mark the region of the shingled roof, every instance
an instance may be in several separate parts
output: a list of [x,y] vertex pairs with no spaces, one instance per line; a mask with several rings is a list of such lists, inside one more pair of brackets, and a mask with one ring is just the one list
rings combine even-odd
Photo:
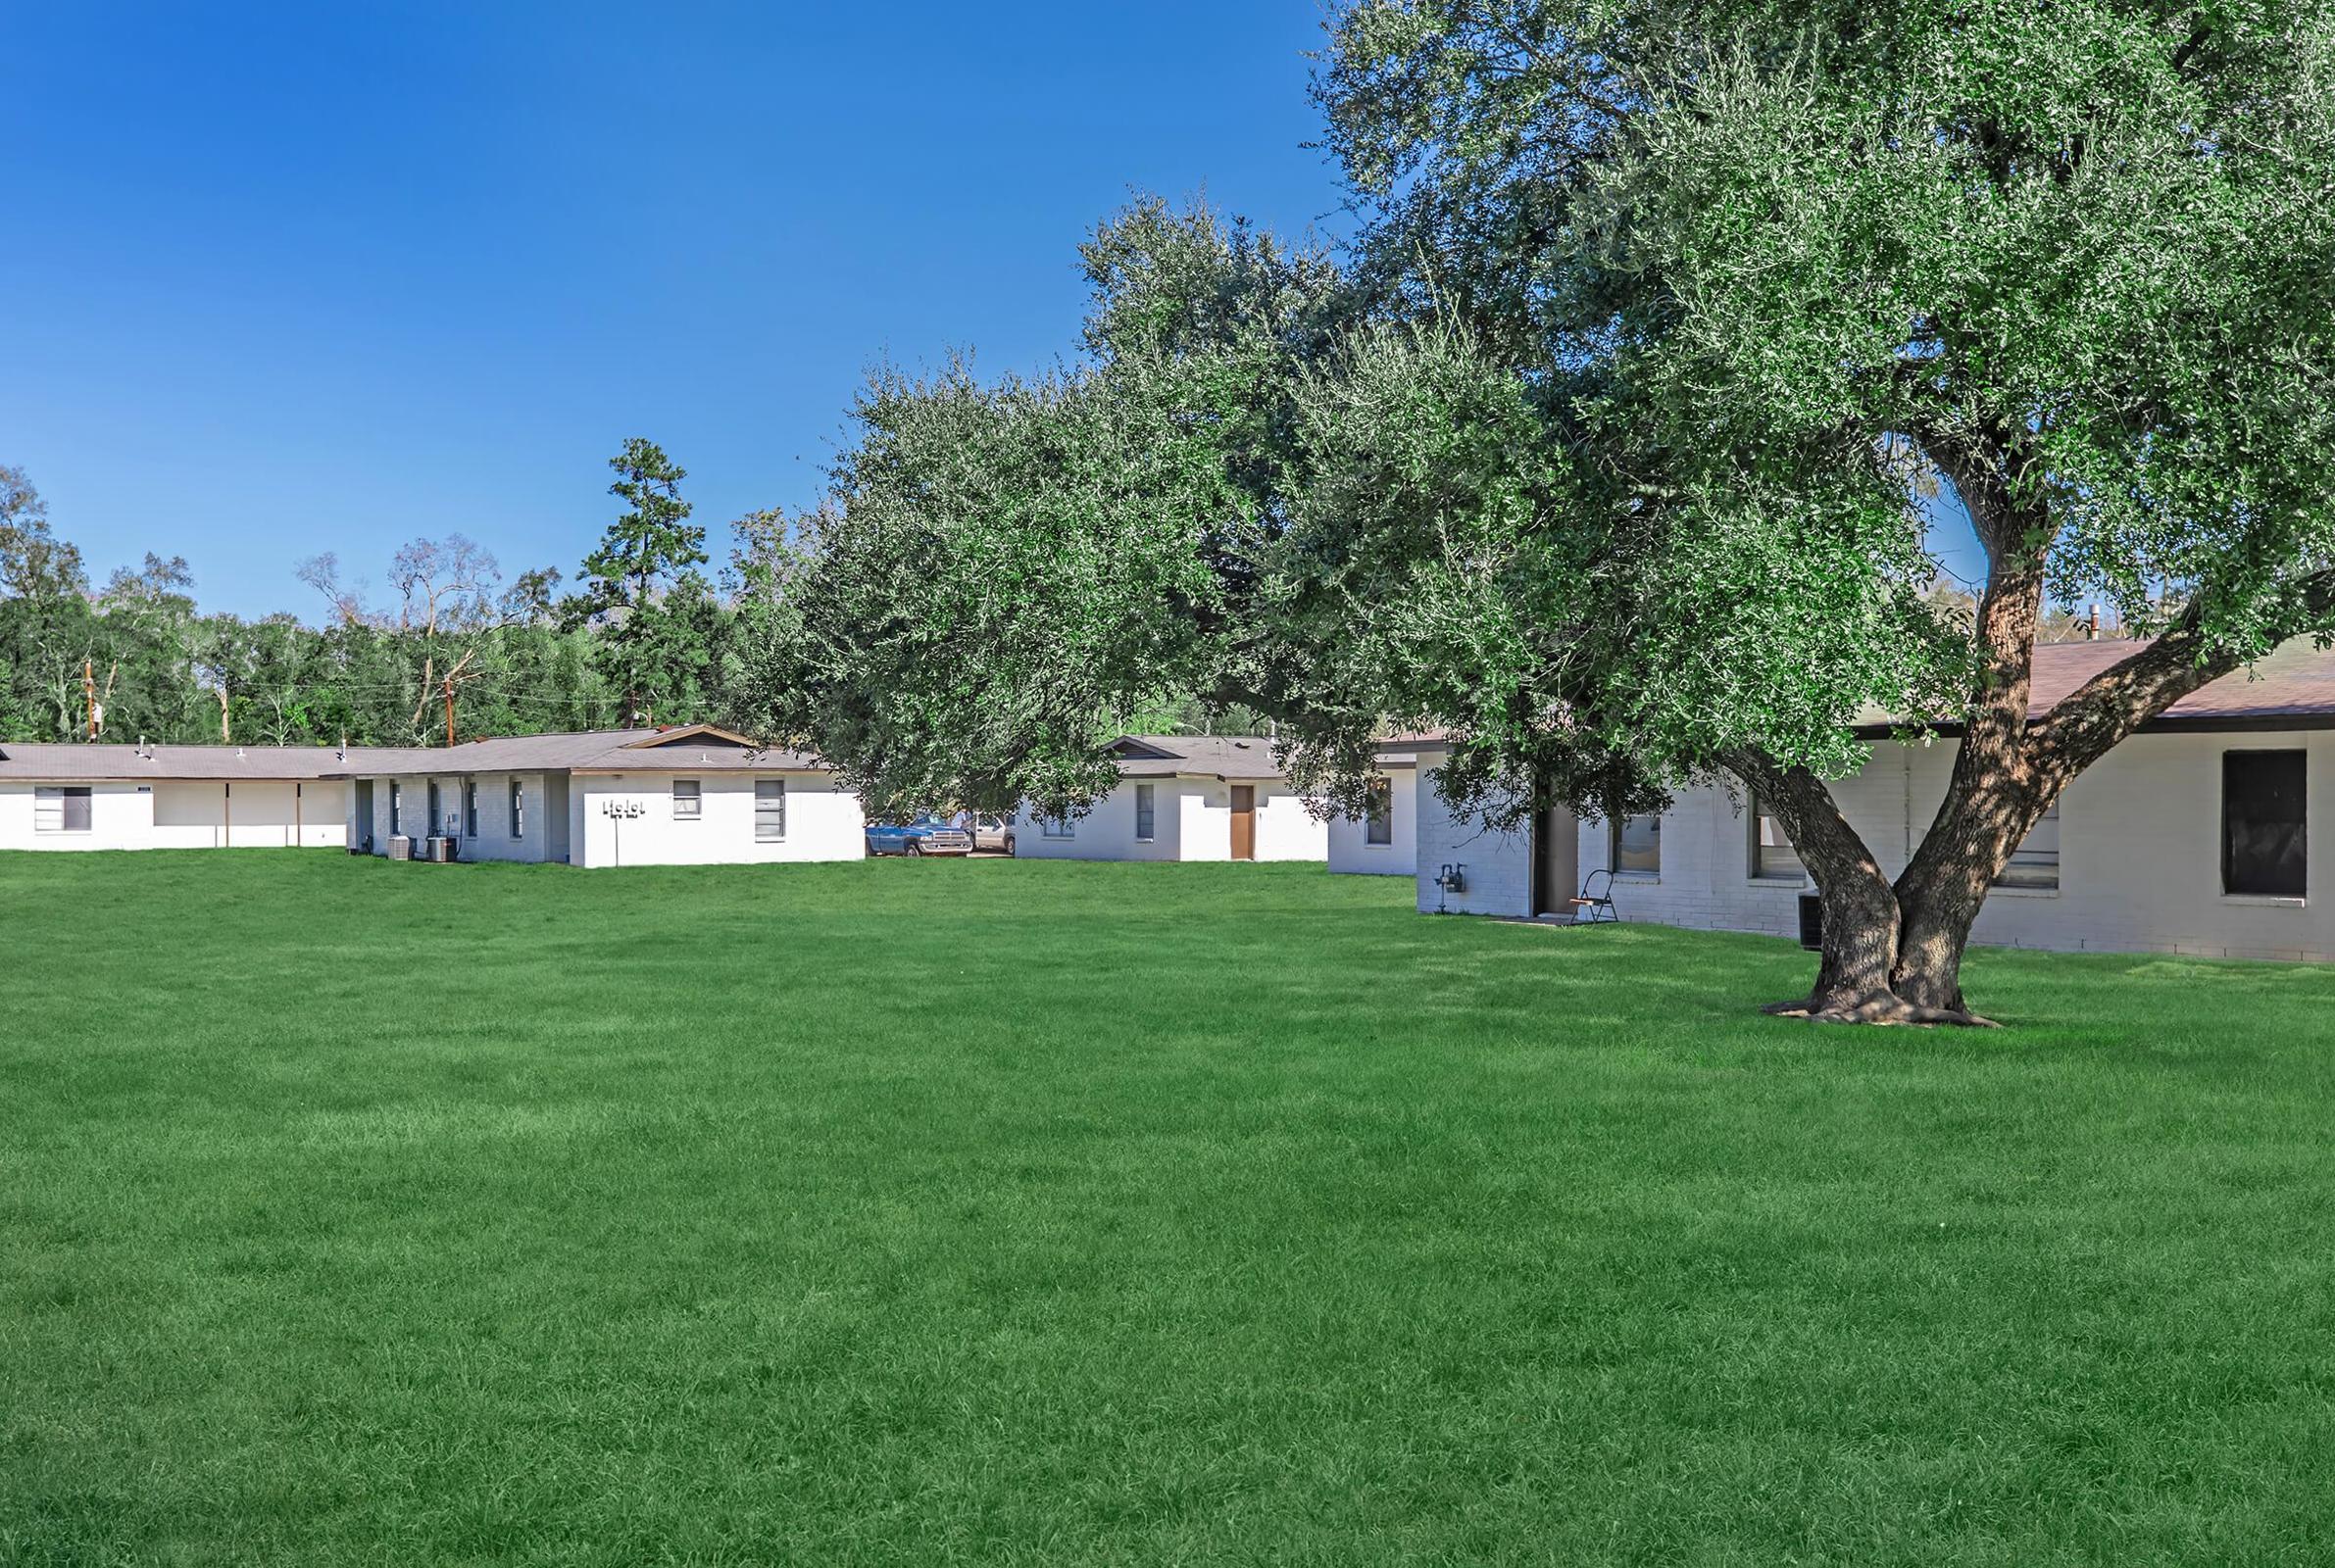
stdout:
[[80,782],[201,780],[317,780],[387,775],[525,771],[824,771],[825,764],[810,754],[785,749],[757,749],[748,738],[709,725],[483,738],[448,748],[281,747],[221,745],[156,745],[0,743],[0,780]]
[[[2335,650],[2321,651],[2307,638],[2293,640],[2266,658],[2191,693],[2143,728],[2149,732],[2335,728]],[[2041,717],[2093,677],[2147,646],[2147,640],[2126,638],[2039,645],[2034,649],[2029,716]],[[1379,751],[1436,750],[1449,745],[1448,732],[1431,728],[1378,742]],[[1898,723],[1874,711],[1857,730],[1867,739],[1887,736]],[[1929,727],[1948,735],[1959,732],[1961,724],[1947,721]]]
[[[2320,651],[2308,639],[2297,639],[2253,665],[2220,678],[2180,700],[2143,729],[2150,732],[2335,728],[2335,651]],[[2143,639],[2104,639],[2037,646],[2034,653],[2029,708],[2030,720],[2044,715],[2092,678],[2148,646]],[[1892,725],[1878,717],[1859,728],[1865,735],[1885,734]],[[1961,729],[1957,722],[1933,726],[1949,735]]]
[[1114,743],[1122,776],[1132,778],[1200,775],[1235,782],[1279,780],[1284,774],[1273,759],[1271,740],[1256,737],[1128,735]]
[[382,753],[353,747],[346,754],[332,747],[277,747],[216,745],[30,744],[0,742],[0,779],[52,781],[310,780],[331,777],[368,764],[364,759]]
[[712,725],[701,725],[483,738],[452,747],[376,750],[339,769],[337,776],[531,771],[609,772],[646,771],[825,771],[825,764],[811,754],[785,749],[757,747],[749,738]]

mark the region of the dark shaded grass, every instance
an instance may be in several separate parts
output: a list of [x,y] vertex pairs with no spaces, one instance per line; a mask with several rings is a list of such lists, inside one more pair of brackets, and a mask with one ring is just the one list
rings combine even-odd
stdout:
[[1300,868],[931,862],[603,872],[217,853],[0,858],[0,946],[18,970],[0,1061],[0,1560],[33,1562],[2320,1562],[2335,1538],[2334,975],[2301,968],[1982,953],[1968,978],[2003,1033],[1820,1030],[1752,1012],[1805,983],[1807,960],[1781,943],[1634,927],[1567,931],[1412,915],[1407,885]]

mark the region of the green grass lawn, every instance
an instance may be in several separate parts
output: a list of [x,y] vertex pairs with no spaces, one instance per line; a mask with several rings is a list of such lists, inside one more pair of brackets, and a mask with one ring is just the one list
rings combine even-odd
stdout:
[[1782,943],[1627,926],[1568,931],[1412,914],[1409,884],[1288,867],[909,862],[697,870],[428,867],[286,852],[0,857],[0,936],[13,995],[0,1030],[0,1563],[1773,1563],[2325,1562],[2335,1544],[2335,974],[2286,966],[1979,954],[1969,993],[2004,1032],[1830,1031],[1754,1013],[1804,985],[1810,960]]

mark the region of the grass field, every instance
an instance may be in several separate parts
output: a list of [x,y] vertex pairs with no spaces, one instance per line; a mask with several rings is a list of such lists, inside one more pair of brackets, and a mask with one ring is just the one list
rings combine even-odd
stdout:
[[1805,981],[1808,959],[1780,943],[1623,926],[1565,931],[1411,914],[1408,884],[1281,867],[914,862],[669,871],[393,865],[312,852],[0,857],[0,939],[14,995],[0,1033],[0,1563],[1776,1563],[2326,1562],[2335,1538],[2335,974],[2299,968],[1981,954],[1968,979],[2002,1033],[1822,1030],[1753,1013]]

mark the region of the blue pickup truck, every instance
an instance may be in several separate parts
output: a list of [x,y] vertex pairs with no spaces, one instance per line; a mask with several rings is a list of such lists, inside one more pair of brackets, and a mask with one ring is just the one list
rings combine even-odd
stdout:
[[972,852],[972,838],[969,832],[940,815],[926,814],[903,823],[872,824],[866,829],[866,849],[869,856],[901,855],[912,856],[966,856]]

